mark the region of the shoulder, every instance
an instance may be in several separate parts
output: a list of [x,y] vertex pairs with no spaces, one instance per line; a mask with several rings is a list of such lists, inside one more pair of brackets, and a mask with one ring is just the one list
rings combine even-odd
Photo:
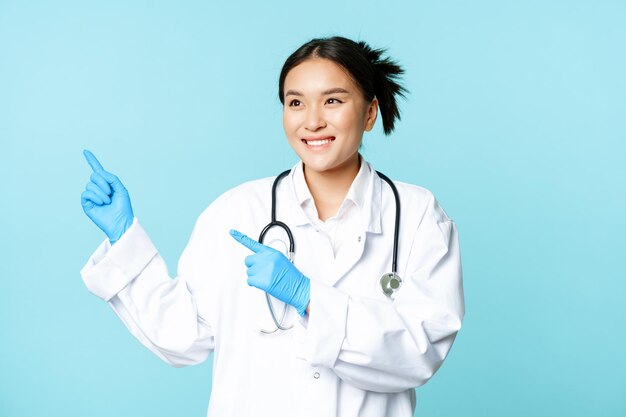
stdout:
[[402,207],[402,212],[408,215],[418,216],[427,221],[433,221],[437,224],[451,220],[440,204],[432,191],[424,187],[400,181],[392,180],[397,189],[400,199],[400,203]]
[[411,242],[410,246],[412,252],[416,242],[420,248],[448,248],[450,244],[452,236],[454,236],[456,228],[455,222],[450,218],[439,203],[433,192],[424,187],[398,181],[394,181],[400,195],[401,215],[401,222],[403,222],[409,235],[407,239]]
[[260,196],[266,197],[271,190],[273,182],[276,176],[272,176],[245,182],[227,191],[217,198],[213,204],[219,205],[223,204],[248,202],[252,199],[257,198]]
[[267,205],[271,195],[271,190],[273,182],[276,176],[247,181],[225,192],[215,199],[199,216],[198,222],[202,223],[239,216],[245,211],[255,207],[259,208]]

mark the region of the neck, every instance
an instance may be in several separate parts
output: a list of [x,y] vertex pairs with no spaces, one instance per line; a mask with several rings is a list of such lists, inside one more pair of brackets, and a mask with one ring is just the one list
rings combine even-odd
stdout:
[[308,187],[314,200],[320,220],[324,221],[336,214],[360,169],[361,159],[360,155],[356,154],[353,160],[341,166],[329,171],[317,172],[308,169],[304,166],[304,175]]

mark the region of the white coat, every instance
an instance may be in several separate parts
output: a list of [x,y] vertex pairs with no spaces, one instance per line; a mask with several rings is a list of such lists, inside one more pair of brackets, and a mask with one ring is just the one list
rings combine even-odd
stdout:
[[[425,383],[442,364],[461,325],[464,309],[460,256],[456,227],[426,188],[396,182],[401,202],[398,272],[405,282],[391,300],[382,293],[379,278],[391,270],[395,208],[393,193],[368,164],[368,180],[359,227],[346,237],[340,256],[335,259],[329,240],[317,232],[296,200],[293,182],[294,171],[280,182],[277,191],[277,218],[290,226],[295,240],[295,266],[311,280],[310,314],[303,319],[289,306],[285,322],[294,328],[265,335],[259,329],[274,329],[263,292],[247,285],[244,258],[252,252],[230,238],[229,229],[236,229],[255,238],[269,221],[273,178],[247,182],[223,194],[201,214],[179,262],[177,278],[170,279],[166,265],[137,220],[112,248],[106,240],[95,252],[80,273],[89,291],[107,301],[135,337],[156,355],[173,366],[197,365],[214,352],[213,380],[208,416],[314,416],[411,417],[415,408],[415,388]],[[264,242],[276,248],[285,249],[286,235],[274,227]],[[283,304],[274,299],[279,314]]]

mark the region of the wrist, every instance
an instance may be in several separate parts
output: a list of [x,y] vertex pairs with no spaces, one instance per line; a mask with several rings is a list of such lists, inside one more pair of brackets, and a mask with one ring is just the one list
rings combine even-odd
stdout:
[[126,219],[123,225],[122,225],[114,231],[109,235],[108,236],[111,245],[112,245],[116,242],[121,239],[121,238],[124,234],[132,225],[134,221],[134,217],[133,217],[129,219]]
[[302,279],[300,291],[298,293],[298,302],[296,308],[299,314],[303,317],[308,314],[310,299],[310,279],[302,275]]

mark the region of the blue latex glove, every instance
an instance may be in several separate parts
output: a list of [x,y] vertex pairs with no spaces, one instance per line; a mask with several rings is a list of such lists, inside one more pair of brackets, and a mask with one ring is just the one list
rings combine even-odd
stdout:
[[85,190],[81,195],[81,203],[85,213],[109,238],[111,244],[115,243],[132,224],[134,217],[128,192],[119,179],[114,175],[106,171],[90,151],[84,149],[83,154],[93,171]]
[[232,238],[255,253],[245,258],[245,263],[248,268],[248,284],[264,291],[276,298],[295,307],[301,316],[305,316],[310,298],[310,279],[303,275],[288,259],[284,254],[270,247],[264,245],[235,230],[230,231]]

